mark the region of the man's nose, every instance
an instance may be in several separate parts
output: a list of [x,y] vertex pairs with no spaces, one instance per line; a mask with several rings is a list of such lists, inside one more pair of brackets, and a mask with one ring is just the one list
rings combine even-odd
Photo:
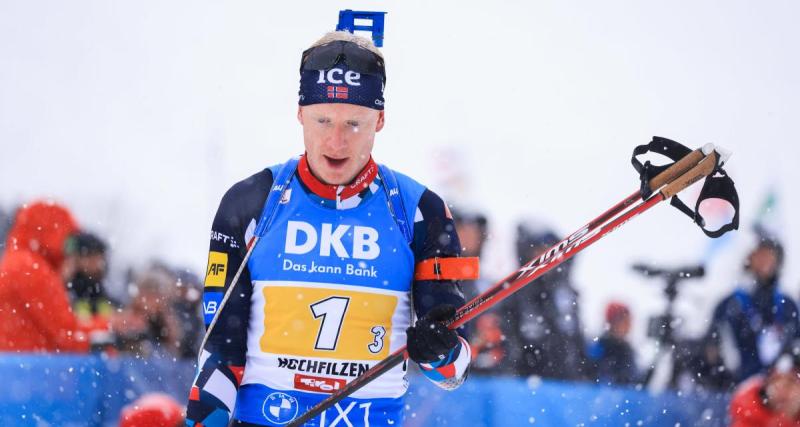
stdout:
[[341,149],[347,146],[347,142],[345,125],[338,124],[333,126],[328,141],[330,148],[337,149]]

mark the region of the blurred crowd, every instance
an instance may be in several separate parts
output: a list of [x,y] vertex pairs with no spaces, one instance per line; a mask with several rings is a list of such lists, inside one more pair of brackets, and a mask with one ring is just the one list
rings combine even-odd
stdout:
[[122,283],[109,284],[109,246],[103,238],[81,227],[69,210],[63,206],[49,201],[39,201],[22,206],[14,214],[0,213],[0,240],[5,242],[0,248],[0,352],[25,352],[72,353],[103,352],[109,355],[130,354],[142,357],[194,358],[202,335],[202,284],[199,277],[184,269],[174,268],[154,260],[146,268],[127,269]]
[[[731,420],[734,426],[800,425],[800,322],[796,300],[781,289],[781,273],[786,253],[777,237],[756,225],[758,241],[741,264],[746,281],[731,284],[731,291],[708,313],[709,325],[702,336],[690,340],[673,332],[680,320],[672,313],[672,304],[677,295],[679,282],[704,272],[702,266],[671,271],[640,267],[641,273],[666,279],[667,312],[648,320],[648,336],[655,341],[659,350],[655,359],[639,362],[644,357],[631,345],[629,334],[634,321],[629,307],[621,301],[608,301],[604,313],[604,328],[599,336],[587,337],[580,316],[580,296],[571,277],[573,258],[564,262],[477,319],[468,331],[473,350],[472,373],[479,375],[512,375],[651,389],[665,388],[684,393],[732,393]],[[538,223],[520,222],[516,229],[515,252],[520,266],[537,257],[562,239],[556,231]],[[480,256],[490,232],[487,217],[479,212],[454,209],[453,214],[465,256]],[[493,285],[489,280],[481,279],[463,286],[469,300]],[[501,277],[507,272],[482,272],[482,275]]]
[[[651,270],[646,273],[672,280],[664,292],[669,301],[667,313],[650,320],[647,334],[658,343],[661,351],[654,360],[641,362],[642,356],[631,344],[628,336],[635,321],[629,307],[621,301],[608,301],[604,314],[604,330],[597,336],[586,336],[580,313],[580,296],[572,279],[572,258],[475,320],[467,331],[473,350],[473,375],[510,375],[642,388],[652,386],[659,369],[666,369],[666,387],[684,392],[734,393],[730,412],[735,426],[768,425],[765,420],[781,419],[787,425],[800,420],[800,326],[796,301],[781,289],[781,271],[787,257],[779,240],[759,228],[760,239],[741,263],[749,282],[731,284],[732,291],[710,311],[707,332],[697,339],[683,339],[672,333],[675,320],[670,307],[677,293],[677,283],[689,274]],[[25,205],[12,214],[0,211],[0,263],[0,352],[103,352],[110,355],[127,354],[191,359],[195,356],[203,333],[201,280],[191,272],[153,260],[146,268],[128,269],[121,283],[109,284],[109,245],[104,238],[82,228],[66,207],[43,200]],[[484,214],[454,208],[453,213],[465,256],[480,256],[490,233],[490,224]],[[555,230],[524,221],[516,227],[515,252],[520,265],[536,257],[561,239]],[[468,301],[494,284],[487,278],[504,272],[484,272],[486,277],[462,285]]]

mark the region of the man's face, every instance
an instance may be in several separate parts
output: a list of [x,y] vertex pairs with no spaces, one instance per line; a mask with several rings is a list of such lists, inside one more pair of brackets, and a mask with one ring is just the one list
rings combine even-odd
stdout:
[[106,271],[106,262],[105,255],[101,254],[91,254],[89,255],[79,256],[77,260],[79,270],[94,279],[100,281],[104,278]]
[[614,320],[610,326],[610,330],[613,335],[619,339],[625,339],[629,333],[631,328],[631,318],[629,314],[625,314],[627,315],[622,315],[617,319]]
[[778,259],[775,251],[767,247],[762,246],[753,251],[750,255],[748,262],[749,268],[759,280],[767,280],[773,277],[777,269],[778,263]]
[[303,127],[304,143],[308,162],[314,175],[325,183],[336,185],[349,184],[368,162],[374,142],[375,133],[381,130],[384,124],[384,112],[356,105],[346,104],[316,104],[298,107],[298,119]]

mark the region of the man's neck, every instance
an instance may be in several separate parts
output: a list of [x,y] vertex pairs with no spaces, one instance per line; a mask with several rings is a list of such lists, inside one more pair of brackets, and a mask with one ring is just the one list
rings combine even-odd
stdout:
[[305,155],[303,155],[298,166],[298,175],[302,183],[313,193],[322,198],[332,200],[343,200],[354,196],[367,189],[377,176],[378,172],[378,166],[371,157],[369,159],[364,167],[348,184],[340,185],[329,184],[322,181],[313,173]]

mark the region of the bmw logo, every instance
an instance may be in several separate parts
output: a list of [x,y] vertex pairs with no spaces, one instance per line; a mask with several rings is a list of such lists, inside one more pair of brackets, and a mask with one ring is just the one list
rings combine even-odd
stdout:
[[297,415],[299,407],[297,399],[291,395],[281,392],[273,392],[267,396],[262,406],[262,413],[269,422],[281,425],[289,422],[294,419]]

